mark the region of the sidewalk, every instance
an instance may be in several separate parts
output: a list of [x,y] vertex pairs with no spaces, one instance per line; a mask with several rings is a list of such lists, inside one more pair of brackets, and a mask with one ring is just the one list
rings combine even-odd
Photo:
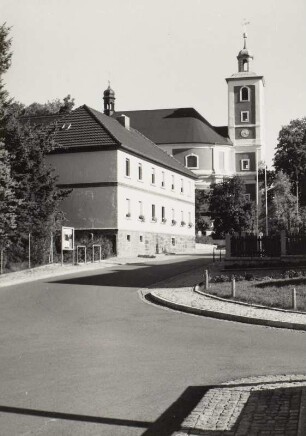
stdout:
[[129,257],[114,257],[102,260],[99,262],[92,263],[90,262],[73,265],[66,262],[63,266],[59,263],[49,264],[38,267],[0,275],[0,288],[6,286],[14,285],[52,277],[64,275],[108,268],[112,267],[115,265],[124,265],[134,263],[140,263],[149,262],[172,259],[178,256],[174,256],[161,254],[153,258]]
[[204,292],[195,292],[196,284],[203,280],[204,267],[203,270],[196,270],[185,273],[153,286],[149,289],[142,292],[146,299],[153,302],[166,307],[188,313],[221,319],[281,328],[286,328],[306,331],[306,314],[287,310],[267,308],[263,306],[256,306],[240,302],[235,302],[203,293]]
[[193,255],[200,255],[207,256],[212,255],[213,249],[214,246],[209,244],[196,244],[194,251],[190,253],[166,254],[156,254],[153,258],[145,257],[118,257],[116,256],[93,263],[89,262],[72,265],[66,262],[63,266],[59,263],[49,264],[38,267],[0,275],[0,287],[8,286],[47,278],[55,276],[59,276],[73,273],[107,268],[116,265],[124,265],[134,263],[143,263],[166,260],[177,259],[186,256]]
[[295,436],[305,436],[306,432],[306,377],[302,375],[295,375],[291,376],[275,376],[253,377],[241,379],[215,386],[208,390],[193,410],[180,426],[180,430],[176,431],[172,436],[204,435],[209,436],[249,436],[262,435]]

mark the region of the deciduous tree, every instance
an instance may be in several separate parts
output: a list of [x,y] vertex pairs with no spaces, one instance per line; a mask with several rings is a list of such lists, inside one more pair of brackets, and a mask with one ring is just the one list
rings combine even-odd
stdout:
[[281,171],[289,176],[292,186],[296,192],[299,187],[299,199],[302,205],[306,205],[306,117],[302,118],[293,120],[287,125],[282,127],[279,133],[278,142],[274,159],[274,165],[277,172]]
[[11,49],[11,40],[9,37],[10,28],[5,23],[0,26],[0,117],[3,110],[3,106],[8,102],[8,93],[4,86],[3,79],[3,74],[6,73],[10,66],[12,54]]
[[57,189],[55,176],[53,170],[46,162],[46,155],[57,146],[55,139],[56,124],[40,125],[28,122],[20,121],[20,106],[15,104],[11,106],[5,118],[4,144],[9,156],[9,163],[11,171],[11,176],[15,183],[14,192],[17,199],[21,202],[15,217],[16,227],[13,238],[16,257],[23,257],[24,242],[31,232],[33,243],[33,260],[37,263],[44,262],[43,256],[48,252],[46,248],[49,244],[50,233],[57,227],[62,216],[60,210],[60,202],[70,191]]
[[210,209],[212,217],[214,220],[214,229],[217,236],[224,237],[226,233],[230,233],[253,230],[255,218],[253,202],[246,196],[245,186],[243,181],[240,177],[236,176],[229,179],[225,179],[223,182],[215,184],[213,187],[210,198]]
[[276,173],[276,175],[273,184],[273,188],[270,192],[270,198],[268,211],[270,232],[278,232],[281,230],[285,230],[289,232],[296,231],[302,226],[301,213],[300,215],[301,210],[298,210],[297,203],[297,197],[292,192],[292,188],[289,176],[280,171]]
[[9,246],[13,232],[16,227],[16,219],[18,208],[21,204],[21,201],[17,199],[15,194],[16,184],[12,178],[10,172],[10,167],[9,163],[8,152],[5,150],[2,142],[0,142],[0,218],[0,250],[3,250]]

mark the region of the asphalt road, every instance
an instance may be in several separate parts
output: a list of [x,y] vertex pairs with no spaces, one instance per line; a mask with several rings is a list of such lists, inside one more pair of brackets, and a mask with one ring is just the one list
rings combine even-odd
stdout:
[[175,427],[194,406],[208,386],[240,377],[271,374],[305,374],[306,350],[305,333],[301,332],[249,325],[194,316],[171,311],[146,303],[139,298],[138,289],[193,267],[204,265],[205,260],[194,257],[186,258],[179,257],[173,261],[142,263],[59,277],[0,289],[0,436],[34,435],[69,436],[88,435],[127,436],[131,435],[156,436],[170,435]]

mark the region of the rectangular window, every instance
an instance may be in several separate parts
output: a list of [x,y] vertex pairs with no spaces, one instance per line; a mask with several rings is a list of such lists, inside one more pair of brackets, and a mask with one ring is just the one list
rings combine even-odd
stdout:
[[155,206],[155,204],[152,204],[151,213],[152,211],[152,217],[151,215],[152,221],[156,221]]
[[165,173],[166,172],[162,171],[162,176],[161,187],[164,188],[165,186]]
[[174,246],[176,245],[175,237],[171,237],[171,245]]
[[163,223],[165,220],[165,208],[166,207],[162,206],[161,211],[161,216]]
[[250,169],[250,159],[242,159],[241,162],[241,171],[249,171]]
[[142,242],[143,244],[143,235],[140,235],[139,239],[141,244]]
[[184,191],[184,181],[185,180],[181,179],[181,185],[180,192],[183,193]]
[[127,218],[131,217],[130,199],[127,198],[126,201],[126,216]]
[[138,180],[140,180],[140,182],[143,178],[142,168],[142,164],[140,162],[138,165]]
[[125,173],[126,177],[130,177],[130,159],[128,158],[126,158],[125,167]]
[[224,170],[224,165],[225,159],[224,160],[225,155],[224,157],[224,153],[225,152],[221,151],[219,153],[219,168],[220,170]]
[[249,122],[249,111],[241,111],[241,122]]
[[154,186],[155,184],[155,170],[156,169],[152,168],[151,178],[151,182]]
[[143,213],[143,202],[141,201],[138,202],[139,206],[139,213],[138,218],[141,222],[145,222],[145,217]]
[[175,210],[173,209],[171,209],[171,223],[173,226],[176,225],[175,214]]
[[172,175],[172,179],[171,188],[173,191],[175,188],[175,182],[174,175]]
[[131,236],[129,235],[127,235],[127,241],[130,242],[131,238]]

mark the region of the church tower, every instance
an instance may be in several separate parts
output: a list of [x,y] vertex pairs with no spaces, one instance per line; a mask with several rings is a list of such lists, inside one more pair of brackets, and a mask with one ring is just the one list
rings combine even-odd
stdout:
[[228,128],[229,136],[234,146],[234,159],[235,173],[244,179],[246,186],[246,191],[250,194],[251,198],[258,201],[258,196],[256,188],[258,163],[263,159],[264,139],[264,128],[263,124],[264,110],[264,77],[250,71],[250,65],[253,58],[247,47],[247,35],[244,31],[243,36],[244,41],[243,48],[238,54],[237,58],[238,62],[238,72],[226,79],[228,86]]

